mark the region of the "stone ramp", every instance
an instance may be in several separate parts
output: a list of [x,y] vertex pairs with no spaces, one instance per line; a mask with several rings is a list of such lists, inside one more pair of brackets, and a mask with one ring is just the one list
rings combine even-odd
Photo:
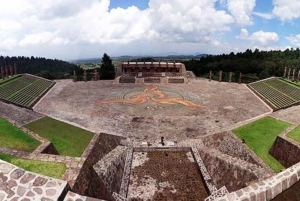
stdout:
[[61,180],[48,177],[34,173],[26,171],[18,167],[4,161],[0,159],[0,201],[11,200],[43,200],[52,201],[63,200],[67,192],[69,187],[66,181]]

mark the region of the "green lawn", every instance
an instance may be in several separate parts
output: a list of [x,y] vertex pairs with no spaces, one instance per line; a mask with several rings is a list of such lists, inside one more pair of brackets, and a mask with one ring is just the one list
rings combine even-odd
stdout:
[[248,147],[257,155],[268,165],[276,172],[280,172],[280,169],[284,168],[276,159],[269,154],[269,151],[275,140],[277,135],[278,135],[290,126],[290,124],[270,117],[266,117],[256,121],[238,128],[233,130],[233,133],[237,135],[240,139],[244,139]]
[[10,148],[15,150],[31,152],[37,148],[40,144],[40,142],[30,136],[6,120],[1,118],[0,119],[0,147]]
[[289,137],[299,142],[300,144],[300,125],[298,125],[298,126],[287,134],[287,137]]
[[47,162],[32,160],[24,159],[20,158],[10,155],[0,153],[0,159],[1,159],[17,166],[28,171],[38,173],[47,176],[60,179],[66,170],[66,168],[65,164],[61,163]]
[[93,133],[71,125],[48,117],[45,117],[38,120],[23,126],[34,132],[47,139],[52,142],[59,153],[61,155],[80,157],[83,152],[89,143],[93,136]]

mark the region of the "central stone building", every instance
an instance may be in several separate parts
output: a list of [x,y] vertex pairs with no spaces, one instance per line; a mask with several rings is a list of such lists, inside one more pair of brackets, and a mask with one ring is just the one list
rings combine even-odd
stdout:
[[160,62],[121,62],[118,66],[117,75],[116,81],[120,83],[183,83],[187,82],[186,77],[187,72],[184,64],[180,63]]

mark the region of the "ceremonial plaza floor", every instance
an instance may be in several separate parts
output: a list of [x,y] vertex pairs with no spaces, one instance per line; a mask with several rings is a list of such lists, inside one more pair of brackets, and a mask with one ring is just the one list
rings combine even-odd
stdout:
[[46,115],[80,126],[92,131],[99,132],[103,132],[128,137],[135,141],[147,141],[149,142],[157,140],[164,136],[166,140],[178,141],[188,138],[193,138],[222,131],[238,125],[237,123],[271,112],[271,110],[261,101],[243,84],[218,82],[214,81],[209,82],[207,79],[195,79],[186,84],[114,84],[113,81],[81,82],[74,82],[70,80],[64,80],[58,81],[48,94],[34,107],[34,111]]

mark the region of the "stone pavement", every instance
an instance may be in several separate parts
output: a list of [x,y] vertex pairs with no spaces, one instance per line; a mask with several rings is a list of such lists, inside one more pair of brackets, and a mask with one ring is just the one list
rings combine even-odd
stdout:
[[69,187],[66,181],[55,179],[26,171],[4,161],[0,160],[0,201],[10,200],[15,201],[26,201],[35,200],[54,201],[62,199],[66,194]]

